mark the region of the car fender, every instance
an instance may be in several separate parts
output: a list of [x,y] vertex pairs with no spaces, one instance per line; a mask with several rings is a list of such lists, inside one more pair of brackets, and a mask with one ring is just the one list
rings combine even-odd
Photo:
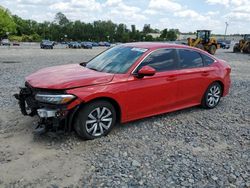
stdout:
[[125,92],[120,89],[121,88],[117,89],[116,86],[116,84],[112,85],[97,85],[85,87],[76,88],[70,89],[66,91],[67,93],[75,95],[81,102],[82,100],[82,104],[90,102],[94,100],[103,99],[109,99],[116,102],[120,109],[120,113],[121,121],[122,123],[126,118],[127,117],[126,110],[126,103]]

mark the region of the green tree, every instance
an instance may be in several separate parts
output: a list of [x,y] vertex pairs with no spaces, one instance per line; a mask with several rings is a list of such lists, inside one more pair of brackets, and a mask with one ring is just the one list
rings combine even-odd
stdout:
[[4,36],[8,33],[15,33],[16,31],[16,25],[9,11],[0,6],[0,37],[3,36]]
[[64,26],[68,24],[69,22],[68,18],[61,12],[58,12],[55,16],[54,22],[62,26]]
[[143,31],[141,31],[145,34],[147,34],[151,32],[152,31],[150,25],[151,24],[144,24]]
[[[176,40],[179,29],[173,29],[169,30],[165,29],[161,32],[161,36],[157,38],[152,38],[152,36],[146,34],[151,33],[160,33],[159,29],[152,29],[149,24],[145,24],[142,31],[137,30],[135,25],[131,25],[131,29],[128,29],[126,25],[122,23],[118,24],[113,23],[111,20],[105,21],[95,21],[91,23],[85,23],[79,20],[73,22],[68,19],[63,13],[59,12],[55,15],[55,18],[53,22],[46,21],[42,23],[39,23],[33,20],[26,20],[21,18],[16,15],[12,16],[7,10],[1,7],[0,10],[0,37],[6,34],[7,31],[12,33],[11,39],[21,41],[38,41],[42,39],[48,39],[57,41],[66,40],[83,41],[87,40],[94,41],[126,42],[135,41],[161,41],[165,39],[168,40]],[[16,35],[12,35],[15,31]]]
[[39,29],[39,23],[35,22],[37,21],[31,20],[25,20],[21,18],[16,15],[15,16],[14,14],[13,19],[16,25],[16,34],[20,36],[23,35],[28,35],[37,34],[37,33]]
[[168,30],[169,29],[165,29],[163,30],[162,31],[160,37],[160,38],[164,39],[163,40],[167,38]]
[[177,31],[174,29],[170,29],[167,33],[167,40],[174,41],[177,39]]
[[136,26],[135,25],[131,25],[130,39],[130,41],[136,41],[136,36],[137,32],[136,34],[137,30],[136,32]]
[[[122,42],[123,42],[124,38],[123,37],[125,33],[126,27],[124,24],[119,24],[117,27],[116,32],[115,41]],[[127,36],[126,37],[127,39]]]
[[152,36],[153,35],[146,35],[145,40],[146,41],[153,41],[154,40]]

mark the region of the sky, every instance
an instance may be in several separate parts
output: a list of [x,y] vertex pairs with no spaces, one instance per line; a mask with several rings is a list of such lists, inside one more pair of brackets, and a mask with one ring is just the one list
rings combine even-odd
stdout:
[[65,14],[67,18],[73,21],[78,20],[85,22],[92,22],[96,20],[111,20],[116,23],[125,23],[129,29],[131,24],[135,24],[137,29],[141,30],[144,24],[150,24],[152,28],[157,28],[161,30],[165,28],[176,28],[183,32],[193,32],[199,29],[207,29],[212,30],[212,33],[219,34],[224,34],[226,25],[225,22],[228,22],[228,27],[227,34],[239,34],[250,33],[250,0],[0,0],[0,5],[10,10],[12,14],[15,14],[25,19],[32,19],[39,22],[48,21],[53,21],[56,13],[61,12]]

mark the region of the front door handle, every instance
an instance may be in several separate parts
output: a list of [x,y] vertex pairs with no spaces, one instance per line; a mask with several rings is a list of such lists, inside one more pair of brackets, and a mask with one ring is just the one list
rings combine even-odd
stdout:
[[209,74],[209,72],[205,71],[203,73],[202,71],[202,76],[208,76]]
[[169,76],[165,79],[168,81],[173,81],[177,79],[177,76],[173,75]]

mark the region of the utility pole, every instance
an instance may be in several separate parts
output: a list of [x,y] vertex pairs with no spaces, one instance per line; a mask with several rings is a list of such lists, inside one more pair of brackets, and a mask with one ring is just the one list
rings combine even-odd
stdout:
[[229,24],[226,22],[225,21],[226,26],[225,30],[224,41],[226,40],[226,36],[227,30]]

